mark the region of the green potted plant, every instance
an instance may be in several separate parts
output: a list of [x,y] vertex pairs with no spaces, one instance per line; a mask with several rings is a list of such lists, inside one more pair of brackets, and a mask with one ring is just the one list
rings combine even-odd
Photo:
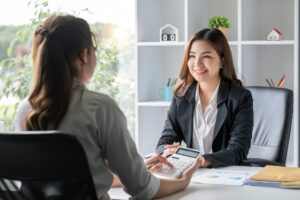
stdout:
[[227,37],[228,33],[228,29],[230,28],[230,24],[228,18],[227,18],[223,16],[212,16],[211,18],[210,16],[208,23],[208,27],[213,29],[217,29],[221,30],[226,37]]

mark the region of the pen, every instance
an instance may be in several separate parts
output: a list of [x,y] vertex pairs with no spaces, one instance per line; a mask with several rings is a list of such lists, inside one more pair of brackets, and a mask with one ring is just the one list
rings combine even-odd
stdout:
[[285,78],[285,73],[281,78],[278,84],[278,87],[281,87],[282,83],[283,82]]
[[266,81],[271,88],[272,86],[268,79],[266,77]]
[[280,83],[278,87],[281,87],[279,88],[284,87],[284,85],[286,80],[285,76],[284,78]]
[[171,86],[174,86],[176,84],[177,80],[177,79],[176,77],[173,81]]
[[272,86],[273,87],[275,87],[275,85],[272,79],[270,79]]
[[170,84],[171,79],[169,77],[168,79],[167,86],[171,85]]

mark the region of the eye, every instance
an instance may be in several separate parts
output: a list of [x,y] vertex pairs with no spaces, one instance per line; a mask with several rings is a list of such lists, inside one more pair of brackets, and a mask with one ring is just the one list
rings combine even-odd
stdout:
[[208,55],[204,55],[203,58],[212,58],[212,57]]
[[189,57],[189,59],[194,58],[195,58],[195,55],[189,55],[188,59]]

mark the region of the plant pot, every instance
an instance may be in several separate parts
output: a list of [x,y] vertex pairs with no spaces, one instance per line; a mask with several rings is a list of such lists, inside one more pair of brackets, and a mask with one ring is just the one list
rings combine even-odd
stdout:
[[224,37],[228,38],[228,34],[229,28],[217,28],[226,36]]

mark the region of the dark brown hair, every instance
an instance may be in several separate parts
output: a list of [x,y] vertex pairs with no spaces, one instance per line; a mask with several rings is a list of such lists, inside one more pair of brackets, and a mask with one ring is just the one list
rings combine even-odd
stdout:
[[89,51],[93,45],[93,37],[88,24],[85,20],[69,15],[51,15],[36,29],[33,40],[33,54],[34,76],[33,87],[29,99],[32,110],[27,116],[25,122],[25,128],[28,130],[38,130],[57,129],[66,112],[70,102],[73,77],[77,77],[78,73],[74,64],[75,59],[79,57],[80,52],[85,48]]
[[222,79],[225,79],[235,85],[242,87],[241,81],[237,78],[233,62],[231,51],[228,43],[226,38],[220,30],[216,29],[207,29],[207,28],[198,32],[192,36],[185,50],[184,56],[179,76],[180,80],[176,85],[174,89],[174,95],[179,97],[184,95],[185,91],[196,81],[190,73],[188,66],[189,53],[192,45],[196,40],[206,41],[215,49],[221,60],[223,60],[223,67],[220,71],[220,75]]

